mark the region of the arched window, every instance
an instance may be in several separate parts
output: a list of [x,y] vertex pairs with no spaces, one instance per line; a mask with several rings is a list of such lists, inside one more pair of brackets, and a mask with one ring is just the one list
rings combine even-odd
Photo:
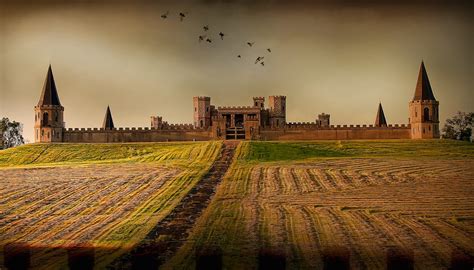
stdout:
[[430,121],[429,110],[430,109],[426,107],[425,109],[424,107],[423,114],[423,120],[426,121]]
[[203,127],[203,120],[200,120],[200,127]]
[[46,112],[44,113],[43,114],[43,123],[42,124],[44,125],[48,125],[48,113]]
[[55,122],[58,122],[58,113],[56,112],[54,113],[55,117]]

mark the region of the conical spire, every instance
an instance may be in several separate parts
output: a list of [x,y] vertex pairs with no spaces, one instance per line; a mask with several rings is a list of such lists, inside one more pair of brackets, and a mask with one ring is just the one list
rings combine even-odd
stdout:
[[48,70],[47,74],[40,99],[38,103],[38,106],[49,105],[61,105],[60,102],[56,87],[52,70],[51,66],[50,64]]
[[428,77],[425,67],[424,63],[422,60],[420,67],[418,79],[417,83],[413,100],[436,100],[433,94],[431,86]]
[[102,127],[104,129],[113,129],[114,127],[114,125],[111,113],[109,106],[108,105],[106,112],[104,120]]
[[379,103],[379,105],[375,122],[375,125],[376,127],[387,126],[386,118],[385,117],[381,103]]

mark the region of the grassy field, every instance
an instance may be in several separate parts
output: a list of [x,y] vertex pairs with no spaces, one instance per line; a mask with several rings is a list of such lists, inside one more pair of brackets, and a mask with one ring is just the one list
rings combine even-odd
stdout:
[[[221,147],[221,142],[205,142],[203,143],[154,143],[132,144],[36,144],[0,151],[0,233],[0,248],[8,242],[22,242],[34,247],[64,247],[78,245],[90,245],[108,252],[96,254],[96,264],[104,265],[141,240],[155,224],[170,212],[208,169],[218,154]],[[32,264],[44,268],[55,268],[63,266],[67,263],[64,250],[57,250],[34,255]]]
[[[194,226],[187,241],[167,263],[165,269],[194,269],[195,252],[207,247],[217,247],[222,250],[224,266],[229,269],[254,269],[258,263],[257,253],[263,249],[286,255],[287,268],[312,269],[322,266],[322,253],[326,248],[349,247],[352,266],[357,269],[379,269],[384,267],[384,254],[392,245],[414,251],[416,269],[440,269],[448,267],[452,251],[474,257],[474,144],[441,140],[391,140],[385,141],[248,142],[242,142],[237,148],[234,161],[209,204]],[[22,242],[34,247],[96,246],[95,262],[99,268],[105,266],[139,241],[174,208],[210,167],[221,149],[221,142],[191,142],[187,143],[71,144],[34,144],[0,151],[0,248],[8,242]],[[64,248],[33,254],[32,265],[46,269],[63,267],[68,263]]]
[[237,151],[238,159],[233,165],[218,188],[216,195],[195,226],[187,242],[168,263],[165,268],[193,269],[194,265],[194,252],[209,247],[217,247],[222,250],[224,265],[230,269],[254,269],[258,264],[257,256],[262,249],[285,255],[287,267],[291,269],[312,269],[322,267],[323,250],[334,248],[349,248],[351,266],[357,269],[384,269],[386,250],[395,247],[413,252],[416,269],[444,269],[449,266],[452,252],[474,257],[474,144],[460,142],[435,140],[429,141],[391,141],[266,142],[243,142]]

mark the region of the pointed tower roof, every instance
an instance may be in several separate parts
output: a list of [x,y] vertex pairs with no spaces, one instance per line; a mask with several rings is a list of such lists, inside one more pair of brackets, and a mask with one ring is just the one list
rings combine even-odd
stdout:
[[106,112],[102,127],[102,128],[107,129],[113,129],[114,127],[114,125],[111,113],[109,106],[108,105]]
[[387,126],[387,122],[385,117],[381,103],[379,103],[378,109],[375,122],[375,126],[379,127],[382,126]]
[[433,94],[431,86],[428,77],[425,67],[424,63],[422,60],[420,67],[417,83],[413,100],[436,100]]
[[48,105],[57,105],[61,106],[61,105],[57,91],[51,66],[50,64],[48,70],[45,80],[41,96],[39,101],[37,105],[39,106]]

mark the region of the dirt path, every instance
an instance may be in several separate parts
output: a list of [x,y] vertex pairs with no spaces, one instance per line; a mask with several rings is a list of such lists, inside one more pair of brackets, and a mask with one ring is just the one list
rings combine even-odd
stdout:
[[154,227],[142,241],[129,253],[127,253],[117,259],[108,266],[109,269],[130,269],[155,268],[162,264],[173,255],[186,240],[190,230],[199,216],[208,205],[215,192],[217,186],[224,176],[232,162],[235,150],[240,141],[224,141],[219,157],[214,162],[209,170],[203,177],[168,215]]

